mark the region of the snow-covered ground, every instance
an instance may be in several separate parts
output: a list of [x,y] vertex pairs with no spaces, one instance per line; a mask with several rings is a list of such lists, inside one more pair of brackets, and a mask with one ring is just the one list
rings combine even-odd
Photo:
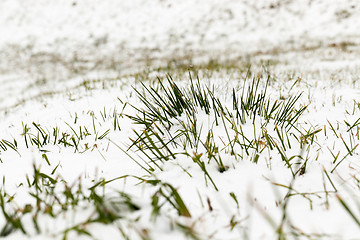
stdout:
[[[359,187],[359,141],[360,6],[357,1],[295,0],[228,1],[205,0],[194,1],[96,0],[50,0],[1,0],[0,5],[0,147],[1,199],[0,235],[10,239],[89,239],[196,239],[335,239],[356,239],[360,237]],[[212,109],[209,114],[197,104],[195,119],[184,113],[170,119],[169,126],[161,125],[166,120],[134,124],[148,106],[141,100],[144,95],[153,105],[157,96],[144,90],[151,85],[165,98],[156,76],[165,80],[168,72],[182,90],[191,92],[187,68],[195,79],[197,73],[203,87],[208,86],[228,112],[218,115]],[[280,115],[250,117],[244,122],[237,121],[233,95],[243,96],[244,80],[259,79],[259,94],[264,91],[268,76],[269,82],[266,92],[266,101],[287,105],[294,96],[301,95],[287,113],[291,117],[300,109],[307,106],[294,126],[282,129]],[[157,150],[163,140],[168,144]],[[159,160],[149,163],[149,157]]]
[[[289,52],[302,55],[304,51],[311,55],[300,60],[293,56],[285,62],[299,66],[310,64],[313,69],[314,62],[338,60],[344,56],[349,59],[358,61],[359,44],[360,10],[357,1],[316,0],[300,1],[277,1],[273,0],[251,1],[246,0],[238,1],[230,0],[224,1],[208,0],[194,1],[188,0],[182,1],[158,0],[154,1],[134,0],[117,1],[109,0],[74,1],[76,0],[51,1],[31,0],[26,2],[19,0],[5,0],[0,2],[0,55],[0,68],[2,88],[9,94],[2,94],[0,107],[12,105],[45,91],[61,90],[66,86],[77,83],[84,78],[112,77],[136,71],[147,66],[165,66],[174,60],[178,63],[202,62],[214,59],[221,61],[240,58],[251,59],[256,55],[283,55]],[[320,50],[314,55],[313,50]]]

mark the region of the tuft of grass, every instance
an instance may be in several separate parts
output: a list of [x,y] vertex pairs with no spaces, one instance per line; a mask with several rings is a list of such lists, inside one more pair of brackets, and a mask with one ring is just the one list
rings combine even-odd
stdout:
[[[16,231],[20,231],[24,234],[29,234],[34,229],[38,234],[44,231],[39,223],[39,218],[43,216],[48,216],[53,219],[59,218],[69,211],[76,212],[89,208],[92,209],[91,214],[82,222],[69,227],[61,231],[62,238],[65,240],[70,232],[75,232],[79,234],[91,236],[88,226],[95,223],[106,224],[111,224],[123,218],[123,214],[140,210],[140,207],[134,203],[131,196],[121,191],[117,191],[110,195],[105,193],[106,184],[110,182],[102,179],[89,188],[84,188],[81,179],[70,185],[63,179],[58,176],[54,177],[40,171],[40,168],[33,165],[33,177],[27,177],[27,182],[29,190],[28,196],[34,200],[21,206],[14,202],[16,197],[8,194],[2,188],[0,196],[0,204],[1,212],[7,221],[0,231],[0,236],[6,236]],[[22,219],[30,214],[33,225],[24,226]]]
[[[125,115],[139,125],[141,130],[134,130],[135,137],[130,137],[131,143],[127,151],[136,147],[136,151],[140,153],[146,163],[142,168],[147,169],[158,169],[162,171],[161,165],[168,161],[172,161],[179,155],[184,156],[194,163],[204,172],[205,180],[209,179],[216,190],[217,188],[207,170],[206,165],[213,161],[217,166],[220,172],[224,172],[229,168],[223,163],[222,154],[229,154],[237,159],[243,159],[249,156],[253,162],[257,163],[265,149],[276,150],[280,154],[281,158],[295,177],[295,173],[292,168],[292,159],[299,159],[299,155],[287,157],[286,151],[292,148],[291,139],[304,139],[300,148],[304,147],[305,141],[311,138],[313,143],[317,131],[298,137],[300,130],[296,127],[296,123],[307,107],[306,104],[297,108],[301,93],[282,101],[272,101],[267,95],[267,91],[271,78],[269,74],[263,83],[262,75],[258,74],[250,80],[250,70],[243,81],[243,85],[240,92],[232,88],[232,108],[228,108],[217,95],[215,88],[201,83],[198,76],[195,81],[189,73],[189,83],[184,87],[180,87],[169,74],[166,78],[166,82],[160,79],[152,85],[148,86],[141,82],[142,89],[133,87],[143,107],[131,105],[136,111],[136,115]],[[213,135],[213,127],[206,129],[204,134],[204,115],[209,117],[207,125],[223,128],[225,135],[225,139]],[[251,124],[254,132],[250,135],[243,130],[246,124]],[[201,156],[207,156],[207,162],[203,160]],[[270,131],[276,134],[270,136]],[[219,144],[224,145],[222,149]]]

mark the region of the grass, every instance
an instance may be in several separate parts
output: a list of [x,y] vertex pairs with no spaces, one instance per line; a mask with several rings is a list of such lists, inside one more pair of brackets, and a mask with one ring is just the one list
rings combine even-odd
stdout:
[[[329,120],[323,126],[306,124],[302,116],[308,114],[311,106],[305,93],[298,91],[300,82],[298,77],[291,83],[286,98],[273,91],[279,81],[267,71],[256,73],[250,68],[241,70],[237,85],[220,88],[215,84],[207,84],[199,75],[205,68],[211,73],[224,68],[212,61],[198,71],[182,67],[176,76],[164,75],[150,81],[140,81],[132,87],[137,101],[126,101],[121,95],[113,106],[105,106],[100,110],[72,114],[71,119],[57,125],[50,125],[39,122],[23,122],[18,136],[11,140],[1,139],[0,152],[14,151],[20,155],[28,149],[38,154],[42,164],[50,168],[42,172],[40,165],[33,164],[33,171],[19,187],[26,188],[29,201],[19,204],[16,191],[7,191],[3,182],[0,197],[1,212],[5,222],[1,228],[0,235],[6,237],[17,231],[29,236],[46,233],[42,224],[43,218],[58,219],[72,214],[84,216],[81,221],[75,222],[56,232],[65,240],[74,233],[96,239],[91,226],[98,224],[116,226],[120,235],[125,239],[151,239],[151,232],[140,224],[146,207],[151,209],[150,217],[145,220],[155,224],[165,218],[173,232],[177,231],[191,239],[205,239],[205,235],[197,230],[196,225],[203,221],[192,205],[194,200],[184,194],[184,189],[160,177],[168,171],[170,166],[178,168],[189,182],[200,180],[205,189],[224,194],[222,179],[238,169],[246,162],[255,166],[266,166],[270,172],[276,165],[285,167],[290,180],[285,183],[274,182],[268,178],[278,196],[277,204],[282,216],[278,219],[264,211],[260,203],[251,203],[271,225],[278,239],[295,239],[300,236],[310,238],[320,235],[305,232],[291,222],[288,212],[293,198],[302,197],[309,203],[309,209],[313,210],[316,200],[323,199],[329,205],[329,198],[336,198],[348,215],[359,225],[358,215],[338,191],[334,180],[336,173],[344,168],[346,162],[356,158],[359,138],[359,119],[334,122]],[[65,152],[70,149],[75,156],[95,151],[99,153],[105,162],[109,160],[106,150],[113,147],[120,151],[121,155],[135,162],[143,174],[136,175],[123,175],[113,178],[88,179],[81,175],[77,181],[70,183],[58,173],[61,167],[61,160],[55,164],[51,157],[54,152]],[[297,183],[323,155],[330,158],[330,165],[322,171],[324,186],[322,191],[305,191],[297,189]],[[121,189],[135,181],[134,186],[151,192],[143,195],[147,204],[138,204],[135,196]],[[202,208],[211,213],[218,211],[213,195],[198,193]],[[239,229],[242,236],[249,236],[239,215],[232,214],[228,220],[230,230]],[[239,212],[244,205],[242,197],[234,190],[225,194]],[[87,81],[81,86],[90,91],[96,90],[96,83]],[[359,111],[355,102],[348,114],[355,115]],[[122,126],[125,121],[131,122],[132,130]],[[328,139],[334,140],[333,144],[325,144]],[[147,78],[146,73],[135,78]],[[225,71],[234,70],[233,65]]]
[[[63,239],[67,239],[67,235],[72,231],[82,234],[91,236],[91,233],[86,230],[88,226],[95,223],[110,224],[124,217],[122,215],[128,211],[138,211],[140,207],[133,203],[131,197],[127,194],[123,192],[117,191],[110,195],[104,195],[103,193],[106,186],[106,182],[101,180],[88,189],[84,188],[80,179],[76,182],[69,184],[59,176],[54,178],[42,172],[40,168],[34,165],[33,169],[34,171],[32,178],[27,178],[28,190],[29,188],[28,196],[32,198],[34,203],[29,203],[22,206],[14,202],[14,197],[10,195],[2,188],[0,199],[0,204],[2,212],[6,220],[6,224],[2,227],[1,236],[4,237],[16,231],[20,231],[25,234],[32,232],[31,228],[35,229],[38,235],[44,231],[38,221],[40,216],[48,216],[53,219],[60,218],[67,215],[70,211],[81,211],[81,209],[91,209],[91,213],[86,217],[84,221],[62,230],[60,233]],[[27,217],[30,214],[32,221],[32,226],[23,223],[23,219]]]
[[[215,188],[217,187],[207,172],[202,156],[207,156],[207,162],[214,161],[217,165],[220,172],[225,172],[227,168],[222,161],[222,153],[229,153],[237,159],[244,159],[252,155],[252,162],[257,162],[261,153],[268,147],[270,151],[277,150],[284,162],[295,176],[292,166],[292,159],[300,157],[296,155],[287,158],[285,151],[291,148],[290,138],[295,138],[298,142],[301,137],[306,139],[310,137],[310,132],[305,136],[294,126],[307,106],[294,107],[301,94],[284,101],[272,101],[266,94],[270,78],[269,75],[263,83],[261,77],[255,77],[249,82],[246,78],[241,91],[232,90],[232,108],[223,105],[219,95],[218,97],[211,87],[202,86],[198,77],[195,83],[190,74],[188,87],[180,88],[169,75],[167,79],[166,85],[159,79],[158,85],[153,87],[142,84],[144,91],[135,90],[144,108],[132,106],[138,113],[134,116],[128,116],[135,124],[143,126],[139,131],[134,131],[135,135],[129,149],[135,148],[153,165],[150,169],[162,169],[160,165],[175,158],[179,155],[184,155],[190,158],[199,166]],[[225,138],[215,137],[212,128],[205,129],[205,125],[219,127],[225,134]],[[253,132],[249,135],[243,131],[244,124],[251,121]],[[205,122],[199,122],[205,115],[211,121]],[[300,148],[303,148],[303,141],[300,141]],[[276,132],[271,136],[268,132]],[[260,91],[260,82],[263,86]]]

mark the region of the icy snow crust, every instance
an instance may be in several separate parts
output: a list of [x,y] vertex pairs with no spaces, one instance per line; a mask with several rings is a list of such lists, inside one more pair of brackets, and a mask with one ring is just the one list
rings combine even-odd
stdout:
[[[4,239],[62,239],[64,235],[71,239],[142,239],[274,239],[284,235],[289,239],[357,239],[360,235],[359,220],[359,127],[360,7],[357,1],[294,0],[228,1],[203,0],[195,1],[94,0],[88,1],[2,0],[0,4],[0,99],[1,139],[17,143],[17,152],[8,147],[0,149],[1,194],[14,195],[14,199],[5,203],[5,208],[10,214],[16,207],[26,234],[17,229]],[[235,121],[237,126],[252,143],[260,145],[261,152],[250,149],[248,154],[243,147],[248,140],[239,138],[239,144],[234,141],[238,136],[232,129],[230,122],[198,108],[196,116],[200,142],[197,147],[186,145],[186,139],[179,137],[177,144],[169,144],[169,150],[177,154],[175,159],[159,162],[152,172],[146,167],[149,160],[142,151],[131,145],[144,128],[128,116],[142,116],[138,110],[147,109],[134,89],[144,94],[144,88],[149,86],[158,87],[157,75],[166,82],[166,73],[171,73],[181,89],[189,89],[190,81],[186,70],[176,70],[184,65],[189,67],[193,77],[198,74],[202,87],[209,87],[229,111],[233,111],[233,90],[240,96],[246,79],[260,78],[259,89],[264,90],[269,71],[270,76],[266,96],[272,101],[285,102],[292,96],[302,93],[294,108],[307,107],[294,127],[287,130],[288,139],[282,144],[273,119],[263,128],[264,117],[249,118],[243,123]],[[43,204],[38,214],[35,209],[24,214],[26,204],[37,206],[36,199],[28,192],[37,193],[36,188],[28,186],[34,183],[34,170],[50,176],[39,189],[51,189],[51,179],[55,179],[54,191],[63,203],[66,195],[61,195],[69,186],[75,193],[80,181],[84,198],[64,210],[55,200],[53,212],[60,212],[55,218]],[[98,216],[97,205],[85,198],[96,183],[111,180],[102,188],[97,188],[97,194],[106,193],[100,212],[114,212],[118,218],[109,224],[99,221],[85,222]],[[209,160],[204,143],[211,130],[218,148],[217,159],[221,158],[226,169],[222,172],[214,159]],[[182,121],[192,127],[185,113],[173,119],[174,125],[167,128],[156,122],[161,131],[168,132],[163,137],[164,141],[180,132]],[[160,192],[172,193],[167,184],[172,185],[185,204],[190,216],[176,209]],[[115,204],[110,200],[117,199],[119,191],[128,194],[139,210],[122,203]],[[35,124],[50,136],[49,144],[39,147],[25,136],[43,139]],[[69,136],[67,145],[54,140],[53,129],[59,129],[60,136]],[[219,64],[220,68],[193,70],[212,61]],[[270,148],[263,132],[271,135],[278,147]],[[205,162],[208,175],[196,164],[196,157]],[[159,197],[160,213],[154,218],[155,197]],[[9,223],[1,213],[0,228]],[[78,142],[71,142],[70,136],[78,136],[84,134]],[[250,76],[244,66],[249,63],[253,64]],[[290,168],[281,153],[292,159]],[[39,228],[38,232],[33,219],[35,215]],[[231,154],[231,143],[237,154]],[[23,134],[26,128],[30,129],[30,134]],[[154,185],[151,179],[161,182]]]

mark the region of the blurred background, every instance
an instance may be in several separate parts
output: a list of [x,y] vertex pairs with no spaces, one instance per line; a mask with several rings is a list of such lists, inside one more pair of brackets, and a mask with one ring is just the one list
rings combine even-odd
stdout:
[[254,1],[250,0],[181,0],[120,0],[0,0],[0,110],[19,104],[26,99],[43,93],[71,88],[85,79],[109,78],[120,77],[130,73],[139,72],[147,68],[174,67],[185,64],[192,65],[203,64],[213,60],[218,63],[259,62],[270,61],[287,70],[310,74],[328,69],[339,74],[339,69],[346,69],[347,73],[356,75],[359,67],[360,19],[360,5],[358,1],[344,0],[269,0]]

